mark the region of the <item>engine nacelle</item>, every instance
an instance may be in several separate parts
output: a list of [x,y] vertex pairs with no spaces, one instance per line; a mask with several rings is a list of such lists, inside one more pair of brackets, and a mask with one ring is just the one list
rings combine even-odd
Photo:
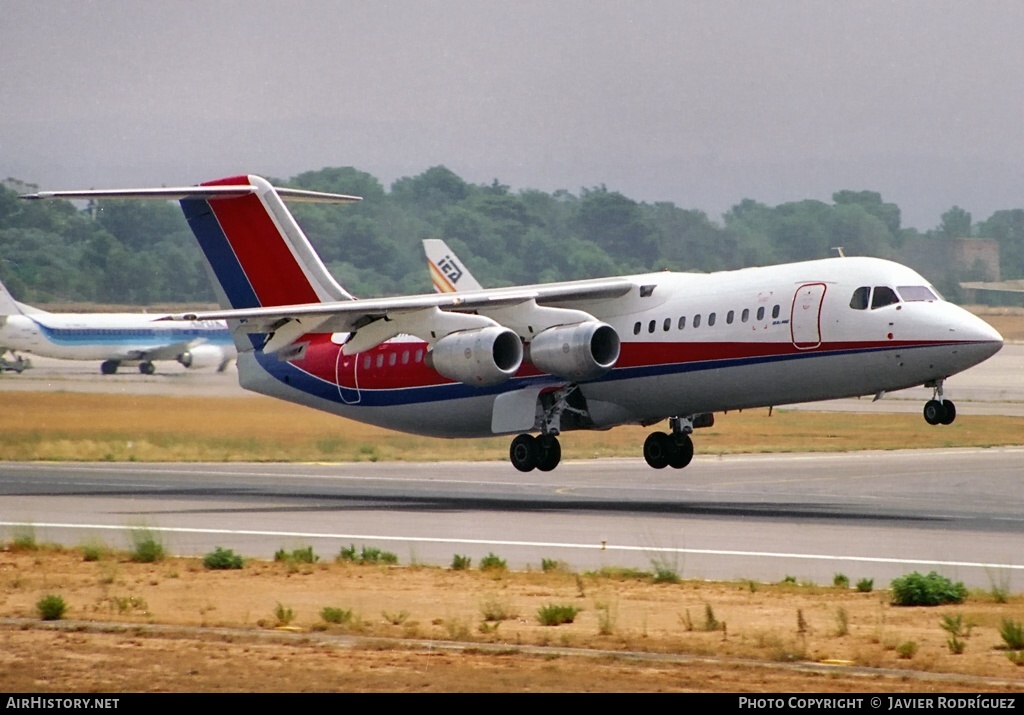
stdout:
[[195,368],[218,367],[223,363],[225,358],[222,350],[218,346],[204,344],[196,346],[178,356],[177,361],[187,368]]
[[529,345],[529,360],[538,368],[549,374],[575,381],[584,381],[596,379],[612,368],[617,362],[620,352],[620,340],[616,330],[604,322],[588,321],[580,323],[553,327],[539,333]]
[[521,340],[515,332],[509,329],[495,326],[454,332],[437,341],[427,356],[427,364],[445,377],[474,386],[487,386],[500,383],[510,378],[518,371],[523,359],[523,348]]

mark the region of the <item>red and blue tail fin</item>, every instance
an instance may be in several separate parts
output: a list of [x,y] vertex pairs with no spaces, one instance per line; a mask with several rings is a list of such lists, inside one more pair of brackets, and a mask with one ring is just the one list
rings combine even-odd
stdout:
[[264,179],[252,175],[232,177],[204,183],[202,187],[225,187],[252,186],[251,192],[239,195],[181,197],[180,202],[186,218],[204,253],[219,290],[218,296],[224,308],[250,308],[349,300],[354,299],[332,277],[285,205],[280,194],[301,200],[317,200],[312,192],[300,192],[274,188]]

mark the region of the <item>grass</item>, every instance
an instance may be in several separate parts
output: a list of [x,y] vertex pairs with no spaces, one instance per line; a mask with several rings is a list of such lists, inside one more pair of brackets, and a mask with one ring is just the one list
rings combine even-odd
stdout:
[[219,546],[215,550],[206,554],[203,559],[204,568],[214,570],[239,569],[243,568],[243,560],[241,556],[236,554],[230,549],[226,550]]
[[48,594],[37,602],[36,607],[38,613],[41,619],[49,621],[62,619],[67,609],[67,605],[63,598],[59,595],[53,594]]
[[537,619],[540,624],[546,626],[556,626],[564,624],[573,623],[581,609],[573,605],[561,604],[548,604],[541,607],[537,613]]
[[[150,395],[14,392],[0,393],[0,460],[49,461],[440,461],[451,459],[451,441],[405,435],[264,397],[182,397]],[[852,420],[842,413],[816,413],[778,409],[769,418],[766,410],[748,410],[716,416],[716,426],[700,430],[698,454],[886,449],[985,446],[1020,444],[1024,417],[972,416],[941,430],[927,428],[919,414],[875,414],[870,421]],[[563,440],[563,460],[619,456],[639,457],[648,428],[625,426],[606,432],[574,432]],[[501,438],[459,441],[459,458],[472,461],[507,459],[508,439]]]
[[140,563],[153,563],[161,561],[166,557],[166,550],[159,538],[154,532],[146,528],[132,529],[129,533],[131,560]]
[[354,545],[350,545],[349,547],[341,549],[337,558],[338,562],[347,562],[356,563],[361,565],[376,564],[396,565],[398,562],[398,558],[396,554],[392,552],[383,551],[379,548],[363,546],[358,553]]
[[953,603],[962,603],[967,597],[967,591],[962,582],[953,582],[949,579],[933,571],[925,576],[916,571],[893,580],[891,584],[891,603],[898,606],[934,606]]
[[328,607],[321,608],[320,616],[323,621],[329,624],[341,625],[351,622],[353,618],[353,613],[352,609],[344,609],[336,607]]
[[313,564],[319,561],[319,556],[315,554],[312,546],[307,546],[294,549],[290,552],[282,548],[275,552],[274,557],[274,561],[293,565],[296,564]]
[[502,572],[507,571],[507,562],[496,555],[492,552],[489,552],[485,557],[481,558],[479,568],[482,571]]

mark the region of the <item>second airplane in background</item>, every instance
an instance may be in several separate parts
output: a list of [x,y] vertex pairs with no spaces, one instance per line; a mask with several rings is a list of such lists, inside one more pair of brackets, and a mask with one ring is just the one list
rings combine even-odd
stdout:
[[65,360],[101,361],[100,369],[103,374],[114,374],[121,365],[136,365],[142,374],[152,374],[155,370],[154,361],[174,360],[189,368],[216,367],[222,371],[236,355],[236,348],[224,321],[160,321],[157,316],[129,313],[50,313],[16,302],[0,283],[0,349]]
[[883,393],[924,384],[935,389],[923,412],[929,424],[949,424],[957,417],[954,405],[943,397],[943,380],[990,357],[1002,347],[1002,337],[985,322],[941,298],[921,275],[902,265],[874,258],[837,258],[706,274],[663,272],[509,288],[464,290],[465,272],[450,253],[435,263],[445,293],[357,300],[336,283],[286,207],[284,200],[348,202],[356,197],[276,188],[258,176],[235,176],[194,187],[100,191],[42,192],[25,198],[177,198],[216,278],[223,310],[179,316],[173,319],[227,320],[236,341],[240,383],[245,388],[373,424],[413,433],[446,437],[476,437],[514,433],[509,460],[520,471],[553,469],[560,461],[559,434],[572,430],[602,430],[625,424],[653,425],[667,420],[669,432],[652,431],[642,449],[651,467],[686,467],[693,455],[692,430],[712,423],[713,412]]

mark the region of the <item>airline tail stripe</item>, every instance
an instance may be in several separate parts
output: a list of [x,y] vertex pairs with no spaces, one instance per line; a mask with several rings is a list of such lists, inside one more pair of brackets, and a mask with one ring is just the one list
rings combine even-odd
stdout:
[[230,303],[231,308],[250,308],[261,307],[255,290],[237,258],[208,201],[201,199],[182,199],[179,203],[188,222],[207,260]]
[[293,254],[279,228],[258,196],[251,195],[229,199],[215,199],[208,202],[241,268],[255,292],[261,306],[268,307],[283,305],[321,302],[320,298]]
[[433,284],[439,293],[452,293],[456,292],[456,288],[434,263],[430,261],[429,266]]

